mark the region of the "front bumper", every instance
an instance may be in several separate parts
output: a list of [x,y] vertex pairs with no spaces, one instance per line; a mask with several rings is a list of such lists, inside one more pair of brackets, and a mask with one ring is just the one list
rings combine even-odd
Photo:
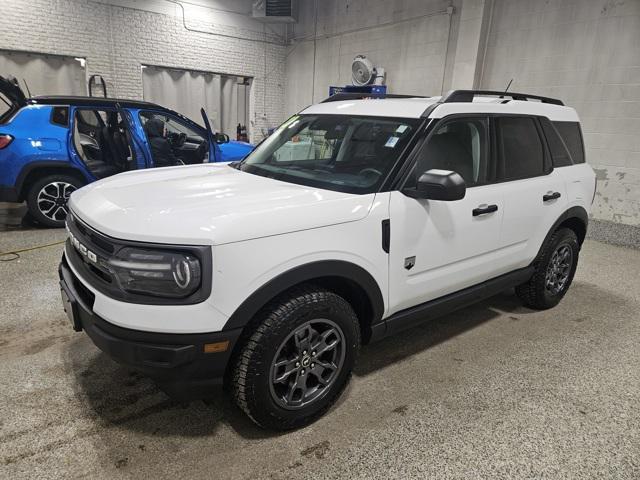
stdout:
[[[234,347],[240,335],[242,329],[237,329],[211,333],[170,334],[133,330],[117,326],[101,318],[92,311],[95,295],[81,283],[69,267],[64,254],[59,267],[60,286],[65,300],[65,308],[73,311],[74,329],[78,331],[84,330],[97,347],[117,362],[134,368],[154,379],[168,392],[175,396],[192,397],[207,391],[207,387],[221,384]],[[229,342],[223,351],[205,352],[205,348],[221,350],[225,342]]]

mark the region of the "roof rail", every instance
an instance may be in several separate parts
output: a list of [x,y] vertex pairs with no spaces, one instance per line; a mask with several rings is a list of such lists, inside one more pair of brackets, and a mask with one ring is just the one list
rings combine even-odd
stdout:
[[544,103],[559,105],[563,106],[564,104],[561,100],[553,98],[536,95],[511,92],[484,90],[451,90],[441,100],[442,103],[462,102],[473,102],[474,96],[497,96],[500,98],[508,97],[514,100],[526,101],[531,100],[537,100]]
[[423,96],[417,95],[395,94],[387,94],[389,93],[382,94],[358,92],[359,93],[337,93],[327,98],[319,103],[325,103],[337,101],[350,100],[373,99],[400,98],[430,98]]

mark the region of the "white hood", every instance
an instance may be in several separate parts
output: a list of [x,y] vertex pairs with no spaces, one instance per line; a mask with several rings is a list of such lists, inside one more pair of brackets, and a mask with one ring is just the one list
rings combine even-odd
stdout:
[[354,195],[297,185],[242,172],[223,164],[206,164],[202,165],[172,167],[120,174],[88,185],[73,193],[70,199],[70,209],[83,221],[104,234],[121,239],[161,243],[192,244],[222,244],[359,220],[367,216],[375,195]]

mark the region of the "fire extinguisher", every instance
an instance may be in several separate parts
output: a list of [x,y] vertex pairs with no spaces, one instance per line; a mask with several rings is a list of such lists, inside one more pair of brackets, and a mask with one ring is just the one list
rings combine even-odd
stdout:
[[246,125],[243,125],[239,123],[237,126],[237,140],[240,141],[248,142],[248,139]]

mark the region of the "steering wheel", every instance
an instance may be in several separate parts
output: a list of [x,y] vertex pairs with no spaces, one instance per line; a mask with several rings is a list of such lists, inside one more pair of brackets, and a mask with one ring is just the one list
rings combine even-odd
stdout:
[[172,147],[177,148],[178,148],[182,147],[185,143],[187,139],[187,134],[185,133],[172,133],[168,136],[168,140],[172,146]]
[[358,173],[359,176],[366,176],[364,177],[375,175],[376,179],[381,176],[382,176],[382,172],[374,168],[368,167],[369,168],[365,168]]

